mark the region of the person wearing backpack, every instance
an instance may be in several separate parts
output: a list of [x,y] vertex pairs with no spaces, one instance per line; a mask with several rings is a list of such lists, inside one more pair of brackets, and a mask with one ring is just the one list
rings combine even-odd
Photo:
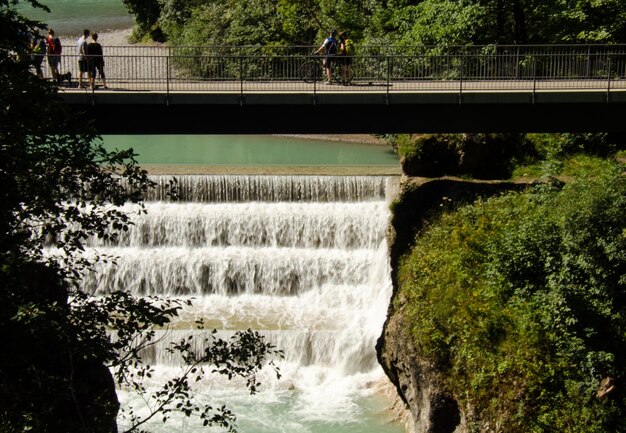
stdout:
[[335,30],[331,30],[328,36],[324,41],[320,47],[314,54],[318,54],[324,51],[325,56],[323,61],[323,65],[325,73],[327,80],[326,84],[332,84],[333,75],[332,77],[333,69],[333,64],[335,63],[337,54],[339,49],[339,43],[336,37],[337,34]]
[[344,31],[339,34],[339,52],[341,56],[342,80],[342,85],[350,85],[352,78],[351,71],[351,67],[353,59],[354,53],[354,46],[352,41],[349,37],[347,33]]
[[59,38],[55,37],[55,33],[53,29],[49,29],[48,34],[46,39],[47,49],[47,57],[50,68],[52,74],[53,80],[59,83],[59,66],[62,50],[61,42]]
[[46,42],[44,37],[40,35],[37,30],[32,40],[31,47],[31,63],[35,69],[37,77],[43,79],[42,63],[46,53]]

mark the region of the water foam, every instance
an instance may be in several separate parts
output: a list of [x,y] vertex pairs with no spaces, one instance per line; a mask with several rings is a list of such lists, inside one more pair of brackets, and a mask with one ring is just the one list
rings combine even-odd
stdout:
[[[279,364],[282,378],[277,381],[271,369],[264,369],[259,376],[262,385],[259,396],[248,396],[242,383],[211,375],[196,385],[201,398],[227,404],[239,415],[242,432],[368,431],[370,423],[378,426],[374,431],[398,431],[390,427],[381,427],[367,408],[372,402],[373,384],[384,377],[376,359],[375,344],[383,325],[391,292],[385,231],[389,214],[385,195],[388,179],[374,177],[189,176],[178,178],[181,202],[148,202],[146,216],[133,217],[134,226],[117,241],[103,245],[96,240],[86,254],[103,253],[118,257],[117,264],[101,263],[83,282],[84,288],[99,295],[115,290],[128,290],[137,295],[194,296],[194,307],[184,309],[169,330],[162,330],[159,343],[145,352],[145,360],[156,367],[158,380],[172,376],[178,369],[179,359],[167,351],[168,344],[200,331],[194,330],[194,321],[201,318],[223,338],[228,338],[238,330],[253,328],[286,354]],[[154,200],[164,200],[166,177],[154,177],[161,186],[153,195]],[[122,404],[142,406],[132,394],[122,391]],[[194,430],[188,420],[180,419],[179,431]]]

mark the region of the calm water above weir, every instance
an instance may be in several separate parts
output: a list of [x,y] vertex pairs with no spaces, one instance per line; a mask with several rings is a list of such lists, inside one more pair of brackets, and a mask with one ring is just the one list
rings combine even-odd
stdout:
[[129,29],[134,21],[121,0],[43,0],[44,4],[50,8],[50,13],[41,10],[35,9],[24,3],[18,4],[18,11],[31,18],[46,22],[48,26],[54,29],[57,35],[67,36],[71,35],[78,37],[84,28],[99,32],[110,30]]
[[292,137],[273,136],[211,135],[187,135],[123,136],[110,135],[102,137],[106,147],[110,149],[116,148],[120,149],[133,148],[141,165],[193,165],[276,166],[354,166],[399,167],[398,157],[394,154],[389,146],[344,142],[305,139]]

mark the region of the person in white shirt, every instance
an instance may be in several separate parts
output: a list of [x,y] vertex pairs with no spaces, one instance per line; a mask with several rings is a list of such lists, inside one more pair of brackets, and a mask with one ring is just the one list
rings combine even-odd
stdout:
[[85,29],[82,36],[78,39],[77,44],[77,49],[79,69],[79,77],[78,84],[79,88],[83,88],[83,74],[89,72],[89,69],[87,53],[88,38],[90,34],[90,30]]

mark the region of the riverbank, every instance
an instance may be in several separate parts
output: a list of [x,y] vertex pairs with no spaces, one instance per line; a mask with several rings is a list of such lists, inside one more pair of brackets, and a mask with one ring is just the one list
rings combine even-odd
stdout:
[[367,134],[284,134],[278,135],[275,136],[284,137],[289,137],[313,140],[338,141],[337,142],[355,143],[377,145],[385,146],[388,145],[382,138]]
[[[106,49],[107,46],[123,46],[132,45],[129,41],[133,29],[129,28],[128,29],[118,30],[109,30],[100,32],[98,29],[90,29],[90,31],[98,33],[98,42]],[[65,35],[60,37],[62,46],[65,47],[74,47],[77,45],[77,41],[81,35],[77,33],[74,37]]]

